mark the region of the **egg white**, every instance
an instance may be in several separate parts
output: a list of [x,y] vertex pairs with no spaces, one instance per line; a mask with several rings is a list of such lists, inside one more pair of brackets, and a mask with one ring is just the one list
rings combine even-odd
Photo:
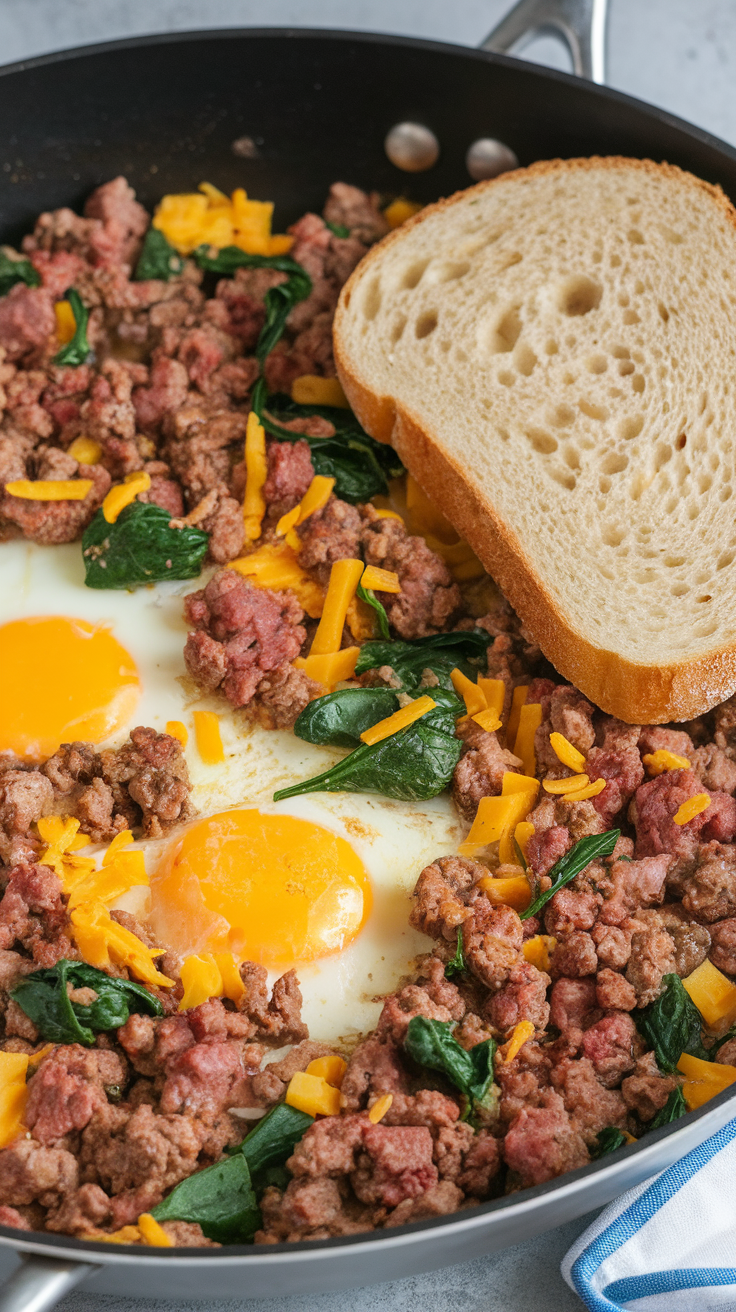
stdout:
[[[313,794],[276,804],[271,801],[274,791],[321,772],[345,755],[344,751],[304,743],[290,731],[267,731],[255,725],[218,695],[201,696],[186,673],[182,655],[187,631],[183,616],[183,596],[201,586],[202,580],[172,581],[128,592],[87,590],[79,545],[45,547],[14,541],[2,546],[4,588],[0,601],[0,623],[28,616],[61,615],[106,624],[136,661],[142,686],[141,698],[129,724],[105,745],[118,746],[133,726],[143,724],[163,732],[168,720],[182,720],[191,735],[185,752],[193,787],[191,800],[200,818],[232,807],[257,806],[263,811],[292,815],[327,827],[346,839],[363,862],[372,884],[373,907],[359,935],[339,953],[296,967],[304,1000],[303,1014],[312,1038],[349,1044],[375,1025],[381,1007],[380,996],[394,989],[402,976],[410,971],[417,955],[429,949],[431,941],[408,926],[411,892],[421,869],[435,857],[455,851],[464,830],[447,793],[425,803],[409,803],[363,794]],[[226,759],[218,765],[204,765],[196,749],[192,713],[197,709],[217,711]],[[114,905],[144,916],[148,903],[148,891],[132,890]],[[154,871],[170,839],[135,844],[145,852],[148,874]]]

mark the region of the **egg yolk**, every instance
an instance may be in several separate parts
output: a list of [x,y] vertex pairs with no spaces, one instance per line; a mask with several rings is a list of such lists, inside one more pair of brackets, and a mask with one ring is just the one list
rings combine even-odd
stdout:
[[80,619],[55,616],[20,619],[0,626],[0,749],[31,760],[52,755],[62,742],[77,740],[102,742],[125,725],[132,716],[140,694],[140,682],[134,660],[106,628]]
[[357,935],[371,908],[371,888],[364,866],[348,842],[330,830],[306,820],[249,809],[217,814],[190,827],[178,844],[168,854],[151,883],[152,908],[151,925],[158,938],[175,951],[184,953],[230,949],[240,960],[250,960],[267,967],[281,969],[339,952]]

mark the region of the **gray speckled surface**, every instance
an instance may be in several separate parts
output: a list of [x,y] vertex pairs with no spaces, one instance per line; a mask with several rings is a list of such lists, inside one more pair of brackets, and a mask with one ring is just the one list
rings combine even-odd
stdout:
[[[383,30],[476,45],[510,5],[502,0],[328,0],[187,0],[0,0],[0,61],[7,62],[61,48],[148,32],[239,25],[294,25]],[[83,1286],[60,1305],[67,1312],[197,1312],[218,1307],[236,1312],[342,1312],[349,1300],[351,1312],[549,1312],[573,1312],[583,1306],[559,1277],[559,1262],[567,1248],[592,1219],[590,1215],[502,1253],[407,1280],[308,1299],[273,1299],[213,1304],[132,1300],[85,1293]],[[666,108],[736,144],[736,98],[732,93],[736,56],[736,5],[732,0],[609,0],[609,84]],[[560,68],[568,67],[565,55],[554,42],[542,39],[524,53]],[[15,1260],[0,1252],[0,1281],[10,1273]]]

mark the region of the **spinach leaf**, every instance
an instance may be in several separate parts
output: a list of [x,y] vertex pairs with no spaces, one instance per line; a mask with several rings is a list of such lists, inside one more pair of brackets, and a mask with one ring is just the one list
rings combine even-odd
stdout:
[[715,1040],[707,1050],[711,1059],[714,1059],[716,1054],[725,1043],[736,1037],[736,1025],[732,1025],[727,1032]]
[[282,1102],[270,1110],[249,1133],[236,1151],[242,1152],[248,1165],[254,1189],[259,1197],[266,1185],[273,1182],[273,1168],[282,1168],[315,1118]]
[[147,231],[133,276],[134,280],[158,279],[168,281],[172,276],[179,275],[182,271],[184,263],[182,258],[160,230],[152,226]]
[[656,1000],[636,1016],[637,1027],[649,1046],[654,1049],[658,1065],[663,1072],[676,1072],[678,1059],[685,1052],[704,1060],[712,1060],[712,1053],[705,1049],[702,1043],[702,1033],[703,1019],[677,974],[672,973],[664,976],[664,990]]
[[329,770],[318,776],[275,793],[274,801],[312,792],[361,792],[376,793],[401,800],[427,800],[447,788],[462,750],[462,744],[454,733],[455,718],[462,712],[463,705],[456,696],[433,688],[430,692],[437,705],[414,724],[371,746],[363,744]]
[[309,702],[294,724],[294,733],[301,739],[315,744],[354,747],[360,744],[360,734],[399,709],[398,697],[393,690],[385,688],[350,688],[336,691]]
[[453,957],[447,962],[444,973],[446,978],[451,979],[455,975],[465,970],[466,966],[464,954],[462,935],[462,929],[458,927],[457,934],[456,950]]
[[467,1051],[452,1036],[452,1023],[428,1019],[422,1016],[414,1016],[409,1024],[404,1042],[404,1048],[411,1058],[420,1065],[440,1072],[467,1097],[471,1104],[483,1107],[487,1104],[493,1081],[493,1063],[496,1047],[495,1039],[488,1039]]
[[609,1126],[600,1131],[596,1136],[597,1144],[596,1148],[592,1151],[592,1157],[597,1158],[617,1150],[627,1142],[626,1136],[623,1131],[615,1127]]
[[250,1242],[261,1223],[261,1217],[251,1179],[248,1163],[243,1153],[236,1153],[180,1182],[162,1202],[152,1209],[152,1214],[157,1221],[180,1220],[198,1223],[207,1237],[223,1244]]
[[376,614],[378,623],[379,631],[383,639],[389,640],[390,636],[389,625],[386,611],[382,603],[378,599],[374,591],[363,586],[362,582],[358,582],[356,593],[358,598],[373,609]]
[[107,523],[101,508],[83,533],[82,546],[86,586],[97,589],[128,589],[164,579],[186,579],[198,576],[208,547],[208,535],[197,527],[170,528],[171,513],[156,504],[135,501],[123,509],[114,524]]
[[210,247],[201,244],[194,252],[194,258],[201,269],[231,275],[239,267],[270,268],[288,274],[287,281],[268,290],[265,297],[266,318],[255,349],[255,355],[261,366],[282,335],[287,317],[293,307],[308,296],[312,289],[312,281],[304,268],[288,256],[265,256],[249,254],[234,246],[224,247],[214,256],[210,255]]
[[[284,394],[267,395],[265,382],[262,378],[253,389],[251,403],[266,431],[273,437],[290,442],[306,440],[309,444],[315,474],[336,478],[335,494],[344,500],[354,503],[370,500],[373,496],[388,493],[388,479],[400,476],[404,471],[400,460],[391,447],[370,437],[350,410],[322,405],[307,405],[294,402]],[[329,421],[336,430],[331,437],[313,437],[287,429],[282,424],[297,418],[307,418],[319,416]]]
[[649,1123],[647,1128],[651,1130],[656,1129],[673,1122],[688,1111],[682,1090],[679,1086],[671,1091],[666,1103]]
[[65,295],[71,306],[75,321],[75,332],[71,340],[60,349],[53,359],[54,365],[75,367],[85,363],[91,354],[91,350],[87,337],[87,329],[89,314],[78,293],[74,288],[69,288]]
[[525,920],[536,914],[552,897],[560,889],[566,886],[576,875],[580,873],[594,860],[601,856],[611,855],[620,836],[620,830],[614,829],[603,833],[589,836],[578,841],[552,868],[549,872],[552,883],[551,887],[536,898],[525,911],[520,913],[520,919]]
[[[131,1012],[160,1016],[163,1011],[161,1002],[144,987],[131,981],[112,977],[86,963],[62,959],[53,967],[28,974],[9,994],[37,1027],[45,1040],[57,1043],[78,1043],[88,1046],[93,1045],[95,1033],[116,1029],[127,1021]],[[67,982],[74,988],[92,988],[98,997],[88,1005],[74,1002],[68,997]]]
[[432,669],[445,689],[451,689],[450,672],[457,667],[469,677],[476,677],[479,665],[485,671],[487,659],[487,648],[492,639],[483,629],[445,633],[407,641],[369,641],[362,645],[355,672],[357,677],[371,669],[386,665],[391,667],[409,692],[418,688],[425,667]]
[[345,225],[331,222],[325,219],[324,222],[326,227],[328,227],[333,233],[336,236],[343,239],[350,236],[350,229]]
[[19,257],[15,258],[9,256],[5,250],[0,247],[0,297],[6,296],[13,286],[21,281],[30,287],[38,287],[41,283],[41,277],[29,259]]

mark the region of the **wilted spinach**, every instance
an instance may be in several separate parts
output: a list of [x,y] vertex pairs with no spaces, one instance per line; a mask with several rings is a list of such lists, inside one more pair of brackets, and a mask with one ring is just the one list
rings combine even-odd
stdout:
[[276,1172],[285,1176],[284,1165],[307,1130],[314,1120],[312,1116],[283,1102],[278,1104],[267,1113],[250,1132],[234,1152],[241,1152],[247,1161],[254,1190],[259,1198],[267,1184],[277,1183]]
[[71,340],[62,347],[53,358],[53,364],[60,366],[76,367],[86,363],[91,353],[87,335],[87,329],[89,314],[78,293],[74,288],[69,288],[65,294],[65,298],[71,306],[75,322],[75,331]]
[[123,509],[114,523],[107,523],[101,508],[83,533],[82,546],[86,586],[97,589],[130,589],[164,579],[188,579],[199,575],[209,540],[207,533],[195,527],[171,528],[171,513],[156,504],[135,501]]
[[182,258],[160,230],[152,226],[147,231],[133,276],[135,280],[157,279],[167,281],[172,277],[181,273],[184,263]]
[[637,1027],[650,1048],[654,1049],[658,1065],[663,1072],[675,1072],[681,1054],[687,1053],[704,1060],[712,1060],[712,1052],[705,1049],[702,1042],[703,1018],[676,973],[664,975],[664,990],[656,1000],[636,1016]]
[[261,1223],[261,1216],[252,1182],[247,1159],[242,1152],[238,1152],[180,1182],[162,1202],[152,1209],[152,1215],[159,1221],[181,1220],[199,1224],[207,1237],[222,1244],[249,1243]]
[[648,1130],[656,1129],[673,1122],[686,1113],[687,1107],[682,1089],[678,1085],[669,1095],[666,1103],[648,1124]]
[[332,231],[335,236],[344,239],[350,236],[350,229],[345,225],[331,222],[325,219],[324,221],[325,225]]
[[[391,666],[407,691],[417,690],[425,668],[429,668],[435,673],[446,690],[453,689],[449,674],[456,667],[473,679],[479,672],[484,673],[487,665],[487,648],[492,639],[484,629],[466,631],[455,631],[407,641],[369,641],[362,645],[355,670],[356,676],[381,666]],[[435,691],[428,689],[432,696]]]
[[[27,975],[9,994],[36,1026],[44,1040],[56,1043],[79,1043],[88,1047],[94,1043],[95,1033],[117,1029],[127,1021],[131,1012],[160,1016],[163,1011],[160,1001],[144,987],[131,981],[112,977],[86,963],[62,959],[53,967],[39,970]],[[89,1004],[74,1002],[68,996],[67,983],[75,989],[90,988],[96,992],[97,998]]]
[[553,884],[548,890],[540,894],[519,917],[524,920],[536,915],[558,890],[564,887],[593,861],[602,856],[611,855],[620,836],[620,830],[614,829],[603,833],[589,836],[578,841],[548,872]]
[[463,746],[454,733],[455,718],[463,711],[463,704],[455,695],[439,689],[432,689],[431,694],[437,705],[412,725],[371,746],[363,744],[329,770],[311,779],[274,793],[275,801],[312,792],[358,792],[377,793],[400,800],[419,801],[434,797],[448,786]]
[[354,747],[360,744],[360,734],[400,708],[397,695],[391,688],[351,688],[339,690],[309,702],[295,722],[294,732],[297,737],[314,744]]
[[382,603],[378,600],[374,591],[363,586],[362,581],[357,584],[356,596],[361,600],[375,612],[377,619],[379,631],[383,639],[390,640],[389,624],[385,608]]
[[609,1126],[600,1131],[596,1136],[596,1145],[591,1154],[595,1159],[616,1150],[628,1142],[624,1132],[618,1128]]
[[30,287],[38,287],[41,283],[41,277],[29,259],[20,257],[16,258],[9,256],[5,250],[0,247],[0,297],[6,296],[13,286],[21,281]]
[[447,962],[444,973],[446,978],[451,979],[457,974],[463,971],[466,967],[463,945],[462,930],[459,926],[457,931],[456,950],[454,956]]
[[238,267],[268,268],[288,274],[286,282],[269,289],[265,297],[266,318],[255,349],[255,354],[261,366],[282,335],[287,317],[293,307],[308,296],[312,289],[312,281],[305,269],[287,255],[269,256],[250,254],[234,246],[223,247],[213,257],[210,246],[202,245],[194,251],[194,258],[201,269],[231,276]]
[[466,1051],[452,1036],[452,1023],[433,1020],[416,1015],[409,1023],[404,1043],[405,1050],[413,1060],[423,1067],[441,1072],[457,1088],[465,1095],[474,1110],[489,1110],[492,1102],[493,1063],[496,1046],[495,1040],[489,1038]]

